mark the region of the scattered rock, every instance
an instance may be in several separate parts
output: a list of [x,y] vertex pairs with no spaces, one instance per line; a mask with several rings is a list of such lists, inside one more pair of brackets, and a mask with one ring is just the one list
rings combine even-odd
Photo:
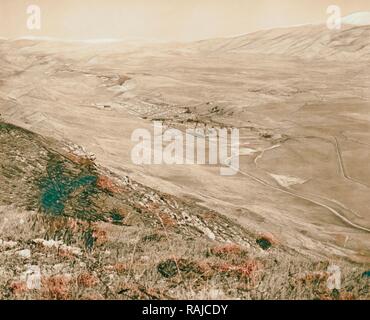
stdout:
[[54,264],[53,268],[57,273],[61,273],[65,266],[63,265],[65,264],[60,263],[55,265]]
[[81,255],[82,254],[82,250],[81,249],[77,247],[73,247],[65,245],[62,241],[49,240],[41,239],[34,239],[33,242],[37,244],[40,244],[45,247],[50,249],[51,248],[59,249],[60,250],[71,253],[77,256]]
[[10,249],[16,247],[18,243],[14,241],[5,241],[0,239],[0,247],[7,249]]
[[27,249],[22,250],[18,251],[17,250],[17,254],[21,257],[28,259],[31,257],[31,250]]

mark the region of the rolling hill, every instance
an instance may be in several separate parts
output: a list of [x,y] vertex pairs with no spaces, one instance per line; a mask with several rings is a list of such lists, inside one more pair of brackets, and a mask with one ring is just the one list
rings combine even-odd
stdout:
[[[241,54],[245,53],[254,54],[290,56],[308,59],[312,58],[336,60],[356,59],[365,60],[370,60],[370,26],[361,26],[343,25],[342,30],[330,30],[324,25],[306,25],[304,26],[281,28],[260,31],[231,38],[208,40],[198,42],[195,47],[205,53],[210,54],[222,54],[224,53]],[[353,21],[349,18],[348,21]]]

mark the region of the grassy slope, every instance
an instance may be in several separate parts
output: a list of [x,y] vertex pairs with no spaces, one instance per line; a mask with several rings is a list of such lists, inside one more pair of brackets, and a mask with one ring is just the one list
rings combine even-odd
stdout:
[[[300,255],[280,246],[272,238],[254,235],[216,213],[188,201],[181,200],[145,187],[132,181],[127,177],[116,177],[103,168],[97,167],[92,159],[73,148],[63,146],[17,127],[0,122],[0,298],[7,299],[178,299],[184,298],[217,299],[239,298],[244,299],[336,299],[369,298],[368,279],[360,275],[367,269],[363,266],[355,266],[345,262],[335,262],[342,267],[342,291],[329,292],[326,285],[328,261],[320,261]],[[41,271],[41,287],[37,289],[28,289],[25,273],[32,266],[38,266]]]

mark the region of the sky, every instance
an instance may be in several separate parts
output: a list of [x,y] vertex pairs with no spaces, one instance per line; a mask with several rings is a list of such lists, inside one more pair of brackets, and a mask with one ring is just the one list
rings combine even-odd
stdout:
[[[14,38],[26,36],[51,37],[67,40],[117,38],[135,38],[170,41],[190,41],[202,39],[239,35],[262,29],[284,26],[312,23],[326,22],[328,15],[326,11],[328,6],[334,4],[340,6],[343,16],[358,11],[370,11],[370,0],[30,0],[0,0],[0,37]],[[30,5],[38,5],[41,10],[41,28],[37,30],[28,30],[27,25],[28,16],[26,8]]]

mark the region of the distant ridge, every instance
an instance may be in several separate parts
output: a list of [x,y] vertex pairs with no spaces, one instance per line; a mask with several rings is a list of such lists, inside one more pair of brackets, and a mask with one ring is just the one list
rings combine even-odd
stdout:
[[342,23],[345,24],[361,26],[370,25],[370,12],[357,12],[352,14],[351,14],[343,18],[342,19]]
[[344,24],[341,30],[329,30],[325,24],[319,25],[307,25],[295,27],[289,27],[263,30],[231,38],[223,38],[209,40],[199,41],[190,45],[194,49],[196,49],[208,54],[222,54],[226,53],[241,54],[255,53],[260,54],[288,56],[294,56],[307,59],[313,58],[341,60],[351,59],[370,60],[370,25],[356,26]]
[[15,38],[9,39],[3,38],[3,40],[8,40],[15,41],[24,40],[33,41],[48,42],[69,43],[76,44],[80,43],[87,44],[107,44],[128,43],[160,43],[166,41],[161,41],[154,39],[146,39],[138,37],[133,37],[111,38],[103,38],[81,39],[66,39],[54,37],[42,36],[23,36]]
[[86,39],[77,40],[79,39],[74,40],[70,39],[64,39],[52,37],[42,36],[24,36],[22,37],[18,37],[11,40],[15,40],[13,41],[21,40],[42,41],[60,42],[75,43],[81,42],[84,43],[113,43],[118,42],[125,41],[125,39]]

